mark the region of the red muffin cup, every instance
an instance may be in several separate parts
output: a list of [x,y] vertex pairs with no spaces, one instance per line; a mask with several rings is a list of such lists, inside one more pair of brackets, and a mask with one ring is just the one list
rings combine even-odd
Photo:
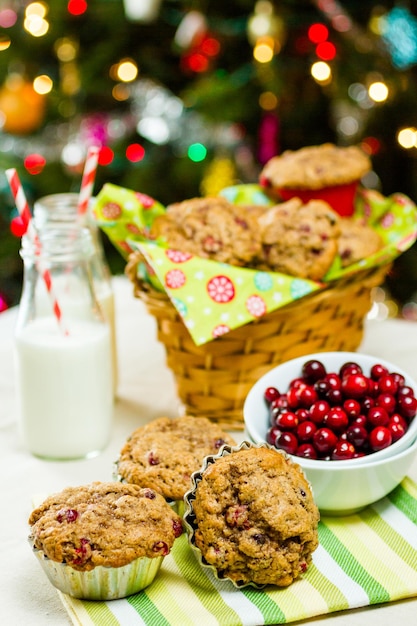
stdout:
[[354,201],[359,181],[355,181],[348,183],[315,190],[305,189],[277,189],[277,191],[284,201],[296,197],[301,199],[304,204],[311,200],[318,199],[325,201],[340,215],[345,217],[352,216],[354,212]]

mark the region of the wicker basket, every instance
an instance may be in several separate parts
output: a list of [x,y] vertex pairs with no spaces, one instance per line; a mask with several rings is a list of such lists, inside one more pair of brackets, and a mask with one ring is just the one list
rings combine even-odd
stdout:
[[383,282],[389,266],[383,266],[358,272],[332,283],[329,287],[283,307],[201,346],[196,346],[181,318],[165,293],[158,292],[137,276],[137,265],[144,258],[136,252],[130,255],[125,272],[134,285],[134,295],[145,303],[148,311],[156,319],[159,341],[165,345],[167,363],[176,380],[178,394],[187,415],[205,416],[226,428],[240,430],[244,426],[242,409],[246,395],[257,379],[273,367],[289,359],[315,352],[334,351],[356,351],[362,340],[364,319],[371,306],[371,290]]

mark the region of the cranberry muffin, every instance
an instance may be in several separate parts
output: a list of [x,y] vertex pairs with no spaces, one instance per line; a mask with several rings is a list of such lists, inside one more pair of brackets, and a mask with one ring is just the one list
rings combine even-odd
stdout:
[[163,558],[170,552],[175,540],[182,532],[182,520],[172,509],[161,495],[151,489],[117,482],[94,482],[87,485],[68,487],[61,492],[50,496],[32,512],[29,518],[30,531],[29,540],[36,556],[52,584],[63,592],[78,598],[94,600],[109,600],[133,594],[149,585],[154,579],[162,563]]
[[343,218],[340,223],[340,229],[341,231],[338,243],[338,248],[342,267],[346,267],[352,264],[362,260],[370,256],[375,253],[383,247],[383,242],[379,234],[371,227],[351,218]]
[[219,262],[240,266],[250,265],[259,253],[261,248],[258,225],[255,213],[243,206],[235,205],[220,197],[209,197],[205,198],[194,198],[167,206],[166,214],[155,219],[151,229],[152,238],[162,238],[172,248]]
[[169,501],[182,501],[184,494],[190,487],[190,478],[192,473],[199,469],[205,456],[217,453],[223,444],[235,445],[234,439],[214,423],[203,417],[184,416],[172,419],[165,417],[158,418],[133,432],[122,448],[115,469],[119,480],[145,487],[149,487],[160,493]]
[[304,205],[299,198],[295,198],[270,208],[262,215],[258,219],[260,226],[264,265],[275,271],[306,279],[321,280],[325,275],[331,266],[338,253],[338,239],[340,232],[340,218],[327,203],[319,200],[313,200]]
[[193,487],[185,496],[186,510],[184,518],[190,544],[195,550],[202,565],[210,567],[219,579],[229,579],[238,587],[250,584],[257,586],[270,585],[286,587],[307,570],[318,543],[319,511],[314,501],[310,486],[301,468],[284,453],[266,444],[255,445],[244,442],[238,447],[225,446],[218,455],[207,457],[200,471],[193,474]]
[[292,197],[300,197],[304,202],[313,198],[326,200],[340,215],[352,215],[354,207],[354,199],[358,185],[362,177],[371,170],[371,162],[368,156],[357,146],[339,147],[329,142],[321,145],[304,147],[298,150],[288,150],[268,161],[260,173],[259,183],[278,198],[286,200]]

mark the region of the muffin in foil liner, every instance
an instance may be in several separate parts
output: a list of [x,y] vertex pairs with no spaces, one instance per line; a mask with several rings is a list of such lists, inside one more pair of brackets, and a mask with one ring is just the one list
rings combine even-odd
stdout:
[[[279,450],[267,443],[261,443],[257,444],[249,441],[243,441],[238,446],[223,445],[217,454],[207,456],[204,460],[201,469],[191,474],[191,489],[184,494],[184,511],[183,518],[184,524],[187,534],[188,542],[201,567],[211,572],[218,581],[230,581],[236,588],[253,587],[259,589],[265,588],[268,584],[259,584],[253,581],[246,582],[235,580],[224,574],[213,565],[207,562],[195,541],[195,533],[198,526],[194,509],[195,493],[198,486],[206,469],[218,459],[243,449],[246,450],[253,448],[265,448],[273,450],[284,457],[292,465],[293,461],[285,451]],[[310,484],[301,468],[298,467],[309,487],[311,488]]]
[[88,571],[78,571],[65,563],[59,563],[48,558],[42,550],[33,548],[33,552],[52,585],[62,592],[78,599],[104,601],[123,598],[141,591],[151,584],[156,576],[161,566],[164,556],[156,556],[152,558],[141,557],[121,567],[111,567],[97,566],[93,569]]

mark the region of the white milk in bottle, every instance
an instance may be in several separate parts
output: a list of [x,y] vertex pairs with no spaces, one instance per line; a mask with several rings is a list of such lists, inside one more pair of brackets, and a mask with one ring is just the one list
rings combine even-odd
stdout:
[[[23,237],[21,254],[24,261],[24,281],[15,336],[16,374],[20,430],[23,442],[34,455],[49,459],[72,459],[92,456],[104,449],[110,438],[113,410],[111,336],[109,323],[102,315],[96,300],[89,270],[89,256],[92,252],[91,235],[87,229],[62,227],[45,229],[40,235],[41,253],[36,254],[36,247],[27,237]],[[52,296],[46,288],[43,276],[46,270],[51,280]],[[58,303],[62,318],[54,312],[54,302]]]
[[90,230],[94,251],[90,258],[90,271],[95,291],[97,301],[106,317],[110,327],[112,363],[113,392],[116,397],[118,382],[118,368],[114,297],[111,281],[110,271],[107,264],[97,225],[91,213],[91,203],[88,211],[82,216],[78,216],[78,208],[79,194],[70,192],[52,194],[39,198],[34,205],[34,222],[38,231],[41,232],[46,228],[54,226],[73,226],[77,223]]

